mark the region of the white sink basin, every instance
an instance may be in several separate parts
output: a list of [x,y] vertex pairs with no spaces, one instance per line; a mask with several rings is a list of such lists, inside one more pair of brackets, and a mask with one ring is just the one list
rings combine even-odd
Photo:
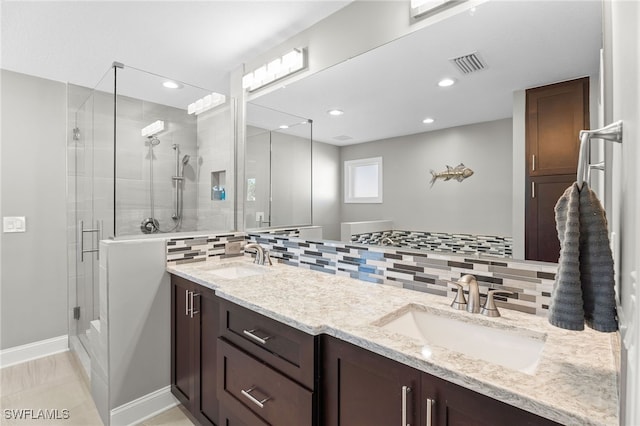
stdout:
[[268,266],[261,266],[250,264],[232,264],[229,266],[217,269],[210,270],[209,273],[220,278],[227,279],[235,279],[248,277],[252,276],[261,275],[269,272]]
[[379,320],[376,324],[387,330],[415,339],[425,344],[423,351],[423,356],[430,356],[431,352],[430,345],[439,346],[471,357],[499,365],[528,374],[534,374],[544,346],[546,335],[522,329],[506,329],[477,324],[437,314],[419,306],[411,306],[398,311],[399,315],[389,315]]

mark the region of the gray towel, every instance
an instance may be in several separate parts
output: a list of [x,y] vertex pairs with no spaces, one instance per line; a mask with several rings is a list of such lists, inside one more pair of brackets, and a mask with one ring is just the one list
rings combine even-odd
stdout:
[[607,224],[604,210],[594,192],[584,183],[581,191],[575,183],[570,186],[558,201],[555,208],[557,229],[561,247],[558,271],[553,291],[548,322],[558,327],[573,330],[583,330],[585,321],[589,327],[601,332],[612,332],[618,330],[615,299],[613,260],[609,244]]

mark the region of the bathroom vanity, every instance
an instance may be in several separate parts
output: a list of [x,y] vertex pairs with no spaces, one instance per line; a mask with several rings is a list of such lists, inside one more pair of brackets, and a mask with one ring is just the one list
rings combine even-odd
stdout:
[[[200,424],[237,425],[445,425],[536,425],[567,424],[594,425],[617,424],[617,398],[616,371],[610,336],[589,331],[573,333],[551,327],[542,317],[504,310],[501,318],[488,318],[451,309],[446,298],[283,265],[261,266],[236,258],[170,266],[172,294],[172,391]],[[478,326],[540,343],[540,350],[531,363],[515,364],[500,354],[464,353],[447,347],[449,342],[430,346],[409,331],[405,323],[394,329],[396,322],[419,317],[422,312],[461,324],[462,330]]]

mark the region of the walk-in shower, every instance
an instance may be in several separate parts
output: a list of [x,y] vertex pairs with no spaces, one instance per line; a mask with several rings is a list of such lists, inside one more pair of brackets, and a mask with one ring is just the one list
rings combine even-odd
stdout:
[[155,217],[154,180],[153,169],[154,147],[161,143],[160,139],[156,136],[148,136],[147,144],[149,148],[148,152],[149,164],[149,182],[150,216],[144,219],[140,226],[141,231],[146,234],[157,233],[157,232],[166,233],[180,231],[183,216],[184,200],[183,192],[185,183],[184,170],[190,159],[190,155],[185,154],[180,161],[180,148],[179,144],[172,144],[172,148],[175,152],[175,174],[170,178],[173,182],[175,198],[174,201],[174,211],[171,217],[174,225],[169,228],[162,228],[159,220]]
[[[235,137],[235,100],[221,95],[213,96],[213,91],[182,82],[177,90],[167,88],[162,85],[168,80],[179,81],[115,62],[92,89],[68,84],[68,121],[69,264],[69,323],[71,346],[77,352],[89,346],[91,331],[100,329],[99,310],[99,240],[137,238],[148,233],[158,236],[170,232],[217,232],[235,230]],[[211,189],[220,182],[222,176],[227,195],[226,200],[214,199]],[[148,134],[140,133],[152,124]],[[202,104],[202,108],[189,107]]]

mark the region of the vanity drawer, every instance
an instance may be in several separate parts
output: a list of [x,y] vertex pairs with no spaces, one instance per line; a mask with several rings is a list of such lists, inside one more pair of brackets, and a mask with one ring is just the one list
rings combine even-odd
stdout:
[[221,300],[220,307],[221,318],[220,325],[220,334],[233,343],[276,369],[310,389],[314,389],[314,373],[315,369],[314,358],[315,337],[227,301]]
[[313,393],[302,386],[284,376],[275,370],[223,340],[219,339],[217,362],[219,374],[218,385],[218,394],[222,405],[232,412],[239,418],[249,418],[247,409],[268,424],[275,425],[289,425],[304,426],[313,424]]

